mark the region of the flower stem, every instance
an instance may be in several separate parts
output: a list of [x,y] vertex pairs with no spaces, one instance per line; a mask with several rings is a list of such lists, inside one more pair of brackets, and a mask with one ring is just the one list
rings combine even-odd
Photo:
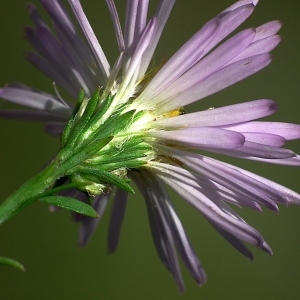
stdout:
[[27,206],[38,199],[38,195],[43,193],[47,189],[51,187],[55,182],[59,176],[57,169],[57,163],[55,160],[43,170],[25,183],[16,191],[9,197],[0,205],[0,224],[1,224],[13,217],[21,211]]

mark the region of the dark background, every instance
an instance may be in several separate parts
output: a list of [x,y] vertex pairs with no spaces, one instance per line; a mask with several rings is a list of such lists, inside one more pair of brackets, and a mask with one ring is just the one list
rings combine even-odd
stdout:
[[[262,233],[274,251],[273,258],[250,246],[256,258],[251,262],[230,246],[203,220],[201,216],[181,199],[175,196],[174,202],[183,223],[208,274],[208,283],[200,289],[183,268],[186,290],[183,296],[179,294],[171,276],[158,259],[151,238],[145,207],[141,197],[137,195],[130,198],[118,251],[113,255],[106,254],[106,236],[109,212],[107,211],[89,245],[81,250],[77,245],[77,225],[72,223],[68,212],[49,213],[46,204],[36,203],[0,228],[0,254],[20,260],[26,266],[27,272],[23,273],[7,267],[0,267],[0,299],[189,299],[297,299],[300,292],[299,278],[300,274],[300,208],[295,206],[288,209],[282,206],[280,214],[264,210],[262,214],[245,209],[239,210],[242,216]],[[280,33],[284,38],[280,46],[273,52],[274,60],[271,65],[259,73],[233,86],[194,105],[198,110],[262,98],[276,99],[280,112],[268,119],[298,123],[299,119],[300,63],[299,59],[300,45],[300,20],[299,15],[300,1],[261,0],[254,14],[246,23],[247,27],[257,26],[274,19],[281,19],[284,25]],[[40,124],[0,120],[1,145],[0,150],[0,200],[4,199],[26,180],[36,173],[58,150],[58,140],[45,135]],[[51,81],[44,77],[24,60],[23,53],[31,48],[22,36],[22,26],[31,24],[25,8],[26,0],[12,0],[2,2],[0,12],[0,35],[1,39],[0,56],[0,86],[16,80],[52,93],[53,89]],[[195,1],[178,0],[162,37],[157,53],[157,60],[164,56],[170,57],[183,43],[207,21],[234,2],[229,0]],[[112,63],[117,56],[117,48],[104,0],[82,0],[82,4],[109,59]],[[300,170],[296,168],[270,165],[236,160],[228,160],[300,192],[299,178]],[[116,2],[122,18],[124,14],[125,1],[121,0]],[[300,142],[290,142],[287,146],[300,153]],[[0,99],[0,108],[13,107]]]

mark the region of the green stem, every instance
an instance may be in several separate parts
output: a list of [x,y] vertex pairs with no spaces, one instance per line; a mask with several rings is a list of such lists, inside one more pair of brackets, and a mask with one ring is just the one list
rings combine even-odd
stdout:
[[17,214],[27,206],[38,199],[38,195],[42,193],[47,189],[51,187],[55,182],[57,178],[61,176],[57,171],[57,163],[58,162],[54,161],[42,171],[38,174],[29,180],[24,184],[15,192],[0,205],[0,225]]

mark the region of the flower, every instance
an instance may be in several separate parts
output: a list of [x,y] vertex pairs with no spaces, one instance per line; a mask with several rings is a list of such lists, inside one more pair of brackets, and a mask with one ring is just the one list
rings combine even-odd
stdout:
[[219,91],[261,70],[271,62],[270,52],[279,44],[280,38],[277,34],[281,26],[280,22],[273,21],[256,28],[245,29],[224,40],[251,15],[258,1],[240,0],[208,22],[177,51],[168,61],[156,68],[149,68],[152,57],[175,0],[161,1],[154,16],[147,23],[148,0],[128,0],[124,33],[121,27],[113,0],[106,0],[112,17],[120,54],[112,68],[109,63],[86,17],[78,0],[68,0],[84,37],[81,36],[60,0],[40,0],[52,20],[54,31],[44,21],[33,4],[27,5],[36,29],[26,28],[24,33],[37,52],[27,53],[28,60],[70,95],[70,100],[63,99],[58,93],[51,95],[21,84],[10,84],[0,90],[0,97],[35,110],[1,110],[0,115],[4,117],[45,122],[47,133],[61,136],[62,149],[58,156],[58,161],[64,161],[64,172],[58,173],[57,177],[72,183],[78,188],[63,193],[85,202],[93,198],[92,204],[100,217],[96,219],[76,214],[74,218],[81,223],[80,244],[85,245],[97,225],[111,195],[114,195],[108,238],[108,252],[114,252],[118,244],[121,227],[126,208],[128,193],[133,191],[127,179],[132,180],[143,195],[146,205],[153,239],[158,255],[166,267],[172,274],[180,290],[184,291],[184,286],[176,251],[191,274],[200,286],[206,281],[206,275],[179,219],[166,188],[166,184],[201,213],[208,222],[236,249],[252,260],[252,255],[243,242],[252,244],[271,254],[271,249],[258,231],[245,222],[228,204],[244,206],[261,212],[261,205],[278,212],[277,203],[287,204],[300,204],[300,195],[274,182],[240,168],[209,157],[201,153],[210,152],[269,163],[300,166],[299,156],[290,150],[281,148],[287,140],[300,139],[300,126],[288,123],[255,121],[277,112],[276,102],[268,99],[261,99],[233,105],[185,114],[183,107]]

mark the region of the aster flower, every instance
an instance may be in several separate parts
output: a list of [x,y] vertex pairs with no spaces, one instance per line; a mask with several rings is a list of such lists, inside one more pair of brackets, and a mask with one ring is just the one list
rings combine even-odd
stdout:
[[[287,140],[300,139],[300,125],[256,120],[277,112],[276,102],[268,99],[263,99],[185,114],[184,107],[215,93],[261,70],[271,62],[270,52],[279,44],[280,38],[277,34],[281,26],[278,20],[228,36],[251,15],[258,1],[240,0],[208,22],[197,32],[165,63],[155,68],[149,68],[154,52],[175,0],[161,0],[154,16],[147,22],[148,0],[128,0],[124,33],[113,0],[106,0],[112,19],[120,55],[111,67],[99,43],[78,0],[68,0],[76,20],[70,16],[60,0],[40,0],[52,20],[53,31],[45,22],[32,3],[27,6],[36,28],[25,28],[25,35],[36,51],[27,54],[28,60],[69,94],[69,98],[64,99],[57,93],[51,95],[18,83],[10,84],[0,90],[0,98],[29,107],[34,110],[0,110],[1,117],[44,122],[48,134],[61,136],[61,148],[55,159],[39,174],[23,186],[0,206],[0,223],[5,221],[36,200],[75,210],[74,219],[81,223],[79,242],[85,246],[96,227],[111,196],[113,200],[108,237],[108,250],[113,253],[117,247],[129,193],[133,192],[132,181],[144,196],[153,239],[158,255],[166,267],[172,274],[180,290],[185,289],[177,256],[177,251],[186,267],[200,286],[206,281],[206,275],[175,210],[166,188],[170,187],[203,215],[206,220],[236,249],[252,260],[252,255],[243,242],[250,243],[271,254],[272,250],[258,231],[245,222],[228,204],[250,208],[260,212],[263,206],[278,212],[278,204],[300,204],[300,195],[289,189],[267,179],[237,167],[206,156],[210,152],[268,163],[299,166],[300,162],[299,156],[292,151],[282,147]],[[87,208],[91,205],[97,213]]]

